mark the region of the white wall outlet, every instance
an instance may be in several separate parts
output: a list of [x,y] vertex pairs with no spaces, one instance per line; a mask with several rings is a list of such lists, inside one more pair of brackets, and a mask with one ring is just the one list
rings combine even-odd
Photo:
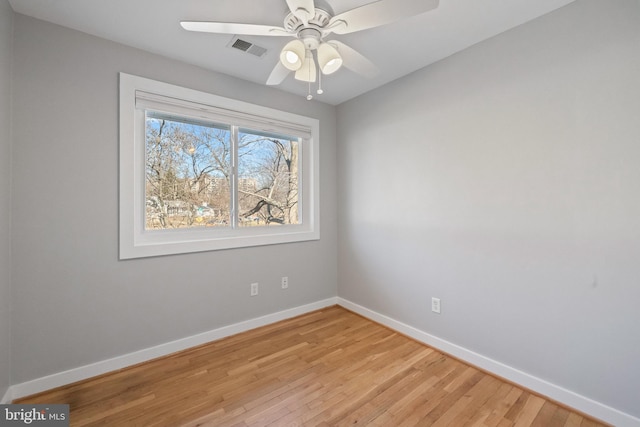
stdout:
[[439,298],[432,297],[431,307],[432,311],[433,312],[439,314],[441,313],[441,303]]
[[283,276],[281,279],[281,285],[282,289],[287,289],[288,287],[288,278],[287,276]]
[[259,292],[259,284],[257,283],[252,283],[251,286],[251,296],[257,296]]

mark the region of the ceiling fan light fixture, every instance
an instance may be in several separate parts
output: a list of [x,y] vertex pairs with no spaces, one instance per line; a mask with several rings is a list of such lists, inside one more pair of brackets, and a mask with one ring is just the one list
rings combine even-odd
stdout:
[[342,58],[338,52],[338,49],[332,46],[328,43],[322,43],[318,48],[318,64],[323,74],[332,74],[339,70],[342,65]]
[[293,64],[300,62],[300,66],[301,66],[301,62],[299,57],[298,56],[298,55],[291,51],[287,51],[285,54],[285,57],[286,63]]
[[305,47],[303,43],[299,40],[293,40],[286,44],[282,50],[280,54],[280,60],[283,66],[292,71],[297,71],[303,67],[303,63],[305,59]]
[[317,73],[316,66],[312,53],[308,50],[301,68],[296,71],[295,75],[295,79],[306,82],[315,82],[317,77]]
[[319,66],[323,74],[328,75],[333,73],[340,69],[344,61],[335,47],[327,43],[321,43],[317,51],[318,60]]

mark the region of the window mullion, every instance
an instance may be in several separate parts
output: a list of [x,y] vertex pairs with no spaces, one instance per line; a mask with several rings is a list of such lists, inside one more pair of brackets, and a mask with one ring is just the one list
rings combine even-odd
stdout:
[[231,178],[230,182],[231,214],[231,227],[237,230],[239,218],[238,183],[238,146],[239,130],[238,126],[232,125],[231,128]]

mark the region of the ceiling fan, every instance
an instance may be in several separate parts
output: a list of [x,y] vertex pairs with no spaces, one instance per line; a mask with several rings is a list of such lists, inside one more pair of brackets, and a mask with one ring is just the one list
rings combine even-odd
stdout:
[[337,40],[324,40],[331,34],[343,35],[384,25],[437,8],[440,0],[379,0],[336,15],[329,4],[324,0],[285,0],[290,11],[286,16],[282,27],[256,24],[202,21],[181,21],[181,26],[185,29],[191,31],[230,34],[294,37],[295,39],[286,44],[280,54],[280,59],[267,80],[266,85],[279,85],[290,72],[295,72],[295,79],[309,83],[309,91],[307,99],[312,100],[311,83],[319,82],[317,93],[322,95],[321,76],[332,74],[343,66],[352,71],[368,77],[374,76],[378,71],[377,67],[365,57],[349,46]]

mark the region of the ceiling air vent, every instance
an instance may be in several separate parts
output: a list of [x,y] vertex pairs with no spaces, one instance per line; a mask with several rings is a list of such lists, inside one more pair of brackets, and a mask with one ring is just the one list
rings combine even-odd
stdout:
[[241,39],[235,35],[228,45],[230,47],[253,55],[258,57],[262,57],[266,54],[267,50],[266,48],[256,45],[248,40]]

